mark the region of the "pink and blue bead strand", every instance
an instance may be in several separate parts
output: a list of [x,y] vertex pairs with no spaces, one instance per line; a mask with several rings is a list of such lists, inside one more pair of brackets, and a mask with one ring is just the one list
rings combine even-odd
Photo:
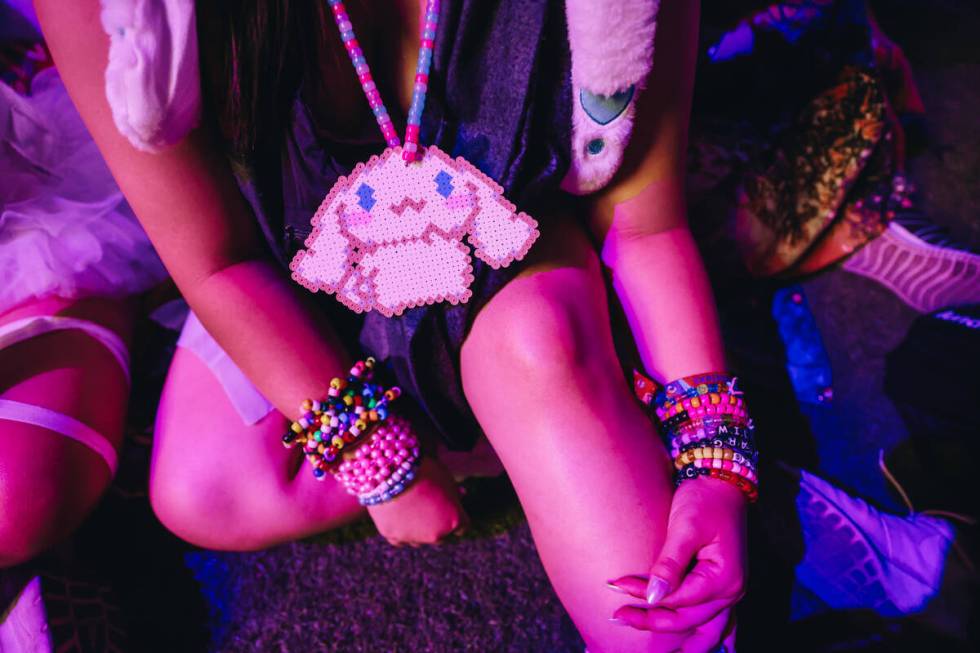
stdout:
[[414,161],[417,154],[422,113],[424,109],[426,94],[440,7],[440,0],[428,0],[421,28],[421,35],[412,100],[409,108],[403,152],[403,159],[408,162]]
[[400,145],[400,140],[378,90],[363,52],[355,35],[346,8],[341,0],[327,0],[339,30],[342,41],[354,67],[370,107],[376,118],[386,143],[390,147],[396,147]]

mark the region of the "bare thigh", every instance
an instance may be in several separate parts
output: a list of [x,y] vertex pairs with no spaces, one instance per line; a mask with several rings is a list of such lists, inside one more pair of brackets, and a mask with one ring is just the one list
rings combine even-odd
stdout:
[[288,421],[275,410],[253,425],[245,425],[215,375],[193,351],[178,347],[162,394],[155,431],[150,484],[151,501],[159,519],[177,535],[200,546],[230,550],[248,550],[262,548],[327,530],[362,516],[363,508],[330,477],[323,481],[315,480],[298,449],[286,450],[280,442]]
[[[0,565],[11,565],[33,557],[74,530],[90,512],[110,482],[110,472],[104,460],[91,449],[63,435],[35,426],[0,418]],[[98,341],[83,332],[67,330],[43,334],[0,351],[0,398],[40,406],[74,418],[104,436],[118,450],[121,444],[128,389],[126,377],[115,357]],[[24,304],[0,317],[0,325],[38,315],[63,315],[88,320],[112,330],[125,341],[131,329],[131,308],[115,300],[94,299],[70,301],[53,298]]]
[[604,285],[598,260],[583,234],[565,224],[535,248],[529,267],[499,292],[478,315],[462,351],[462,377],[467,399],[509,474],[525,510],[541,559],[555,588],[593,653],[612,651],[670,651],[675,642],[610,623],[608,619],[625,600],[605,587],[606,581],[626,574],[647,572],[662,544],[672,492],[669,459],[651,424],[631,394],[614,352]]

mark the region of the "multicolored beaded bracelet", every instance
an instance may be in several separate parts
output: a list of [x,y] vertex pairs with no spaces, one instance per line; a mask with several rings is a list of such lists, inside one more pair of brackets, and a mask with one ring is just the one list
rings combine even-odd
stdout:
[[703,469],[713,469],[727,471],[737,475],[754,484],[758,483],[755,471],[739,463],[728,460],[713,458],[703,458],[694,460],[691,464],[696,468]]
[[372,429],[389,417],[391,403],[400,396],[400,389],[396,387],[385,389],[379,385],[371,383],[375,361],[372,357],[354,364],[346,380],[337,377],[331,380],[327,398],[320,401],[307,399],[301,404],[301,416],[282,437],[282,444],[288,448],[300,445],[313,468],[313,474],[318,480],[323,480],[330,465],[336,462],[342,451],[354,446],[368,435]]
[[675,460],[683,454],[698,449],[712,448],[721,449],[725,449],[733,452],[733,456],[736,456],[741,459],[754,466],[756,463],[757,452],[754,448],[729,446],[727,443],[719,439],[712,440],[703,440],[685,445],[679,448],[675,446],[671,448],[671,454]]
[[671,443],[673,448],[684,448],[694,443],[716,440],[722,442],[722,446],[728,446],[739,449],[754,449],[754,434],[752,430],[740,429],[734,434],[730,428],[723,431],[709,428],[672,434]]
[[754,470],[754,464],[745,454],[726,448],[708,446],[690,449],[681,453],[675,457],[675,468],[679,470],[689,464],[693,464],[698,460],[729,460]]
[[704,437],[751,437],[754,432],[754,426],[750,420],[738,420],[712,418],[706,419],[689,420],[676,426],[670,434],[676,438],[689,438],[700,433]]
[[753,426],[735,377],[717,373],[688,376],[662,386],[634,371],[634,390],[641,401],[653,407],[675,461],[677,483],[703,475],[708,475],[735,483],[752,501],[758,496],[756,470],[758,454],[754,444]]
[[703,476],[719,479],[733,484],[744,493],[749,501],[753,502],[758,499],[758,489],[757,484],[746,480],[740,476],[729,471],[719,469],[707,468],[699,468],[692,464],[686,467],[675,476],[675,485],[679,486],[683,482]]
[[739,409],[745,410],[741,396],[725,392],[718,393],[709,393],[666,403],[659,405],[656,410],[658,418],[663,419],[684,410],[690,413],[701,412],[705,414],[737,414]]
[[658,408],[656,412],[658,419],[665,422],[679,415],[684,415],[689,419],[718,415],[729,416],[734,419],[747,419],[747,412],[741,399],[725,394],[707,395],[719,398],[724,397],[726,401],[702,401],[697,398],[674,404],[667,408],[662,409]]
[[705,428],[701,427],[695,430],[677,430],[668,434],[673,447],[683,447],[698,441],[719,440],[729,446],[736,448],[755,448],[754,441],[754,429],[742,427],[738,428],[727,427],[723,428],[709,426]]
[[658,406],[684,398],[691,398],[710,393],[725,392],[740,395],[741,391],[736,388],[737,378],[722,373],[710,373],[685,377],[668,383],[657,391],[653,397],[653,404]]

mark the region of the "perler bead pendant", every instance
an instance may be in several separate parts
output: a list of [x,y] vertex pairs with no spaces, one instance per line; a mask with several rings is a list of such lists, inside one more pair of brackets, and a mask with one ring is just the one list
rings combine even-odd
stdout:
[[290,264],[293,279],[310,290],[330,293],[356,313],[375,310],[388,317],[400,314],[407,308],[447,301],[454,304],[468,301],[472,293],[469,287],[473,280],[470,248],[462,241],[466,238],[476,256],[496,269],[522,259],[539,235],[536,221],[506,200],[501,187],[462,157],[454,159],[432,145],[414,163],[406,163],[401,157],[401,147],[389,148],[366,163],[358,164],[350,175],[338,179],[311,220],[314,229]]

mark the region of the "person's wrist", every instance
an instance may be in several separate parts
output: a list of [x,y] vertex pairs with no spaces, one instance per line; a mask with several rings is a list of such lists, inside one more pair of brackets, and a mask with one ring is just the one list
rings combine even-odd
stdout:
[[684,496],[693,496],[716,504],[720,502],[729,507],[748,507],[749,500],[745,492],[732,483],[721,479],[704,476],[680,484],[676,490],[677,494]]

